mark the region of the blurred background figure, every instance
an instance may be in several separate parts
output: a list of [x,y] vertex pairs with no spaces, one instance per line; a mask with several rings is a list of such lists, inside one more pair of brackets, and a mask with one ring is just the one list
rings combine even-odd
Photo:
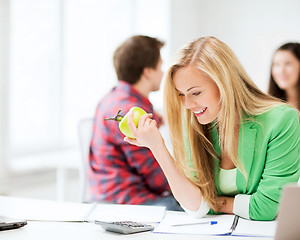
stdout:
[[300,56],[300,44],[295,42],[291,42],[283,45],[277,49],[273,57],[270,77],[269,88],[268,93],[273,96],[281,99],[287,102],[293,106],[300,110]]
[[152,104],[148,98],[150,93],[159,90],[161,81],[163,74],[160,50],[165,44],[156,38],[141,35],[137,35],[129,38],[125,41],[116,49],[113,59],[118,81],[117,85],[108,93],[104,96],[98,105],[94,120],[93,135],[91,145],[89,158],[90,164],[90,175],[89,173],[92,197],[94,201],[102,201],[121,204],[137,204],[160,205],[165,206],[170,210],[177,210],[181,209],[179,205],[170,193],[170,189],[167,181],[159,165],[151,152],[148,148],[141,148],[132,145],[124,141],[124,136],[119,129],[119,123],[115,121],[105,121],[106,118],[114,117],[120,109],[123,116],[129,111],[131,107],[137,106],[143,109],[148,113],[153,113],[153,118],[157,120],[159,127],[162,123],[162,117],[154,111]]

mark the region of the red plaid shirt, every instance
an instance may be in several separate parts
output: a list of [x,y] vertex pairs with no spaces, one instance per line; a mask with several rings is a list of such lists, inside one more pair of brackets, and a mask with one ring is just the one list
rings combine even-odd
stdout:
[[152,105],[148,99],[144,97],[129,84],[123,81],[119,81],[118,85],[109,92],[100,102],[97,108],[94,120],[93,135],[90,151],[89,160],[91,166],[89,175],[93,199],[122,204],[140,204],[144,203],[148,200],[155,200],[162,196],[163,192],[170,190],[168,183],[159,165],[148,148],[135,146],[128,143],[123,140],[124,136],[118,128],[118,122],[112,121],[104,121],[103,118],[113,117],[117,114],[118,110],[122,110],[121,114],[125,115],[131,107],[136,106],[140,107],[148,113],[153,113],[153,117],[159,125],[162,121],[153,111]]

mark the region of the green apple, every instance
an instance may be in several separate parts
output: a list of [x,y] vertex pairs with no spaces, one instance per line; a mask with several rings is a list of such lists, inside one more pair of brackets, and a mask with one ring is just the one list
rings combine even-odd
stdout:
[[137,128],[138,126],[139,118],[146,113],[142,108],[136,107],[132,107],[129,111],[125,116],[120,115],[121,110],[119,110],[117,114],[114,118],[108,118],[103,120],[112,120],[119,121],[119,128],[122,133],[126,136],[130,138],[135,139],[127,123],[128,121],[128,116],[131,111],[133,112],[133,121]]
[[130,138],[136,139],[135,138],[132,133],[127,123],[128,121],[128,116],[131,111],[133,112],[133,121],[137,128],[138,126],[139,118],[146,113],[142,108],[136,107],[132,107],[128,113],[123,117],[119,123],[119,128],[122,133],[126,136]]

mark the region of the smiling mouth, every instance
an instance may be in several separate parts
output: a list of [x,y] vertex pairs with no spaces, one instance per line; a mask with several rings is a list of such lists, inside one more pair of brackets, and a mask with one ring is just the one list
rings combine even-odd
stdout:
[[203,108],[202,110],[198,111],[194,111],[194,113],[196,117],[200,116],[204,114],[207,108],[207,107]]

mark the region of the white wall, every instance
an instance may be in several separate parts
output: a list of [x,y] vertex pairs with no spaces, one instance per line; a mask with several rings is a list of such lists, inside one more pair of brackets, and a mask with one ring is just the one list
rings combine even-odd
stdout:
[[[130,0],[136,4],[133,9],[123,8],[117,0],[107,10],[94,7],[99,5],[99,0],[86,1],[82,0],[61,0],[64,6],[68,8],[64,26],[68,26],[68,30],[70,42],[66,43],[64,51],[70,51],[75,55],[70,57],[71,61],[65,58],[64,67],[74,70],[74,74],[64,75],[73,83],[73,87],[68,89],[67,95],[72,96],[67,104],[72,114],[70,118],[66,120],[66,126],[74,126],[76,114],[89,113],[88,109],[91,105],[86,104],[90,102],[94,106],[100,97],[97,92],[92,95],[90,88],[98,89],[96,81],[101,79],[106,82],[106,86],[114,83],[106,81],[114,76],[114,71],[111,75],[103,76],[102,66],[99,62],[99,57],[104,52],[99,47],[106,46],[104,53],[108,53],[114,49],[101,41],[103,33],[113,35],[115,43],[123,41],[128,28],[128,34],[132,31],[136,34],[147,34],[167,40],[163,55],[166,68],[168,66],[170,56],[183,44],[197,37],[211,35],[218,37],[232,48],[252,78],[262,90],[266,90],[268,80],[271,57],[274,51],[278,46],[287,41],[300,41],[300,0],[163,0],[148,1],[142,0]],[[9,23],[9,6],[12,0],[0,0],[0,146],[0,183],[0,187],[6,185],[2,179],[7,172],[6,159],[8,159],[8,129],[10,122],[8,116],[8,108],[9,104],[8,95],[9,86],[13,89],[9,80],[9,38],[10,34]],[[156,107],[161,108],[162,104],[162,91],[151,95],[151,99]],[[123,19],[137,19],[129,26],[122,26],[117,22]],[[98,26],[104,20],[109,22],[102,31]],[[107,60],[105,68],[112,68],[111,60]],[[88,59],[85,66],[77,59]],[[121,8],[123,15],[116,13],[116,7]],[[78,91],[70,92],[74,86],[78,86]],[[108,19],[103,15],[103,11],[107,11]],[[74,133],[74,140],[77,134],[69,127],[68,129]],[[74,76],[79,76],[79,80],[74,80]],[[111,22],[112,17],[116,22]],[[78,8],[70,8],[71,5]],[[86,108],[82,103],[88,105]],[[119,27],[120,31],[115,30]]]
[[172,0],[171,3],[171,49],[174,52],[184,43],[198,37],[211,35],[216,37],[223,41],[232,48],[252,79],[263,91],[267,90],[271,59],[272,55],[276,48],[287,41],[296,41],[300,42],[300,0],[294,0],[228,0],[224,1],[220,0]]

